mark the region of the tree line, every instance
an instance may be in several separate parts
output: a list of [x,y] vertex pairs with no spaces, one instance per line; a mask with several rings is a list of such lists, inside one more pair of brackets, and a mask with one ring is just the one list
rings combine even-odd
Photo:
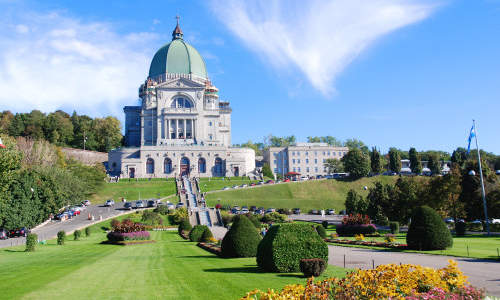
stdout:
[[71,115],[61,110],[46,114],[38,110],[34,110],[29,113],[18,113],[14,114],[9,111],[4,111],[0,113],[0,134],[5,134],[15,137],[27,137],[37,140],[46,140],[55,145],[59,146],[77,148],[83,149],[85,144],[85,149],[104,152],[108,152],[112,149],[121,146],[123,138],[121,131],[121,125],[119,120],[110,116],[103,118],[92,118],[86,115],[79,115],[75,112]]
[[26,227],[31,228],[47,219],[51,214],[55,214],[62,208],[68,205],[77,204],[95,192],[104,182],[106,174],[103,165],[87,166],[75,161],[66,159],[60,148],[50,144],[46,141],[22,137],[15,138],[0,134],[2,140],[6,148],[0,148],[0,228],[13,229],[11,228]]

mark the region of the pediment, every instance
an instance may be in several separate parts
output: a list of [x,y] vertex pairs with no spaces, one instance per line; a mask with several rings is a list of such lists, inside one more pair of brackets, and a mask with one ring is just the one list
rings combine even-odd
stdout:
[[204,85],[194,81],[184,78],[179,78],[175,79],[169,80],[158,85],[157,87],[163,89],[170,89],[189,88],[202,88],[206,87]]

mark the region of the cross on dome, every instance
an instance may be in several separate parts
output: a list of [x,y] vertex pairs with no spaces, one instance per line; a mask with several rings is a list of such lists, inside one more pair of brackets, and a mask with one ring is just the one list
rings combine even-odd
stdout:
[[183,37],[183,33],[179,25],[180,16],[178,15],[176,15],[177,24],[172,34],[172,40],[178,39],[182,39]]

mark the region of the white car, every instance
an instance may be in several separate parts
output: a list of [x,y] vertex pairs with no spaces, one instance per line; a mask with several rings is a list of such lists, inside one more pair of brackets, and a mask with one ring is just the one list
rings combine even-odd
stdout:
[[85,200],[81,203],[87,206],[91,205],[91,204],[90,200]]
[[115,203],[113,199],[108,199],[105,204],[105,206],[110,207],[110,206],[114,206],[115,204]]
[[223,187],[222,189],[223,191],[231,189],[228,187]]
[[170,210],[171,210],[175,209],[175,205],[174,204],[169,202],[169,203],[166,204],[167,208]]
[[180,202],[176,205],[176,208],[179,208],[184,207],[184,203]]
[[500,224],[500,219],[492,219],[491,222],[491,224]]

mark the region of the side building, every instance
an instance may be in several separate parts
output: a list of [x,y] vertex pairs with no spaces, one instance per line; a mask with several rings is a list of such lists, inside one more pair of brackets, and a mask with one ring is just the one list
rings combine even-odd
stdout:
[[270,165],[271,169],[274,174],[283,176],[290,172],[298,173],[305,176],[315,176],[319,175],[324,176],[328,174],[328,170],[324,165],[327,159],[341,159],[348,151],[348,147],[337,147],[331,146],[326,143],[297,143],[293,145],[285,147],[271,147],[263,153],[264,161]]

